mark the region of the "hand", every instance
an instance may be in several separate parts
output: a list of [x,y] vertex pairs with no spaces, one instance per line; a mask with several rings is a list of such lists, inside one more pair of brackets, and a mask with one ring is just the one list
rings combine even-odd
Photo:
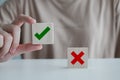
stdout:
[[0,28],[0,40],[3,40],[4,41],[3,45],[0,49],[0,62],[3,62],[8,60],[13,57],[22,53],[30,52],[33,51],[42,49],[42,45],[38,44],[34,44],[30,43],[26,44],[19,44],[20,39],[21,27],[24,23],[28,23],[30,24],[37,23],[35,22],[37,21],[32,18],[28,16],[21,14],[23,15],[21,15],[11,24],[5,25]]

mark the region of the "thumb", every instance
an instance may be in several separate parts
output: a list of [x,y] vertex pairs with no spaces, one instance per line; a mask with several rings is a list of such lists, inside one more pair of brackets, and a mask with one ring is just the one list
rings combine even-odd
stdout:
[[41,50],[42,49],[42,45],[40,44],[33,44],[29,43],[27,44],[23,44],[19,45],[15,53],[15,54],[19,55],[18,54],[29,52],[30,52],[38,50]]
[[[38,44],[33,44],[29,43],[27,44],[23,44],[19,45],[15,53],[16,54],[11,55],[11,53],[6,54],[4,57],[3,61],[6,61],[13,57],[21,54],[24,53],[33,51],[40,50],[42,49],[42,45]],[[1,62],[1,61],[0,60],[0,62]]]
[[26,22],[30,24],[36,23],[36,20],[29,16],[27,16],[23,14],[21,14],[21,16],[20,14],[16,20],[15,18],[15,20],[12,24],[16,25],[20,27]]

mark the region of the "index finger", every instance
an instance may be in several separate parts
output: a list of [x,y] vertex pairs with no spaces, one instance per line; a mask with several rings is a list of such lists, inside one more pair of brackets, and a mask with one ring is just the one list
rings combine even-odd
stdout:
[[14,20],[12,24],[16,25],[20,27],[26,22],[30,24],[36,23],[36,20],[33,18],[29,16],[22,14],[19,16],[18,17],[15,21]]

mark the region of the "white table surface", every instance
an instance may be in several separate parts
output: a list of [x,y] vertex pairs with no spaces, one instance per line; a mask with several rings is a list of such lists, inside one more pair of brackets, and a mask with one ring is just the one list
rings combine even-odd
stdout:
[[67,60],[63,59],[39,59],[35,60],[33,59],[31,60],[12,60],[4,63],[0,63],[0,80],[120,80],[120,59],[89,59],[88,64],[88,68],[86,69],[75,69],[67,68]]

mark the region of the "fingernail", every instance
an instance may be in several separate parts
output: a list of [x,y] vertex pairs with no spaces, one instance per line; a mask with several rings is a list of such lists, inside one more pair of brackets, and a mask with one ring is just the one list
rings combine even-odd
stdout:
[[31,19],[30,21],[32,24],[37,22],[36,21],[35,19]]
[[37,48],[42,49],[44,47],[41,45]]
[[33,22],[36,23],[36,20],[34,18]]

